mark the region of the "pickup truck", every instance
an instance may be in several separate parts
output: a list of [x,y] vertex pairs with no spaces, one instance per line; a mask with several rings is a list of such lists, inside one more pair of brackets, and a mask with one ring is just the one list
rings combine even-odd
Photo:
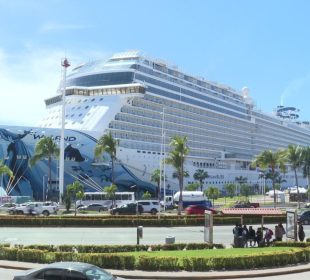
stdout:
[[58,209],[58,206],[52,205],[44,205],[44,203],[38,202],[30,202],[32,203],[22,204],[21,205],[14,207],[16,208],[10,208],[8,211],[9,214],[21,214],[28,215],[26,214],[33,215],[39,215],[41,214],[45,216],[49,216],[51,214],[56,214]]

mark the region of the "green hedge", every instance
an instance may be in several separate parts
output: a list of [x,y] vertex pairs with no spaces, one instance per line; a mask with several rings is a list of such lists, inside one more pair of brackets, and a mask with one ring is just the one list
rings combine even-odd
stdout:
[[[81,216],[73,217],[75,216],[68,217],[64,216],[56,217],[35,217],[13,216],[4,216],[0,217],[0,226],[16,226],[51,227],[59,226],[64,227],[135,227],[139,225],[148,227],[173,226],[200,226],[204,224],[204,217],[196,215],[190,216],[162,216],[159,220],[157,216],[112,216],[89,217]],[[232,225],[240,221],[240,217],[215,215],[214,218],[214,225]],[[277,223],[281,222],[285,224],[286,216],[278,216],[276,217],[273,216],[269,217],[264,217],[264,223]],[[258,216],[254,217],[244,216],[244,223],[249,224],[259,224],[262,219]]]
[[310,259],[310,247],[304,248],[292,248],[291,251],[285,252],[262,253],[242,256],[234,256],[233,258],[229,256],[213,257],[190,257],[186,258],[166,257],[159,257],[139,256],[137,259],[133,256],[127,254],[95,253],[52,252],[48,251],[31,249],[11,248],[0,246],[0,259],[41,263],[49,263],[57,261],[77,261],[90,263],[108,269],[132,270],[137,269],[149,271],[176,271],[180,270],[195,271],[199,271],[243,269],[249,269],[273,267],[283,266],[300,263],[307,263]]
[[[61,245],[57,246],[51,245],[15,245],[14,248],[19,249],[33,250],[37,250],[51,252],[65,252],[72,253],[76,252],[81,253],[117,253],[126,252],[145,251],[145,252],[149,250],[153,251],[168,250],[181,250],[185,249],[190,250],[213,249],[214,248],[218,249],[222,249],[225,247],[221,244],[197,243],[176,243],[174,244],[169,244],[147,245]],[[0,247],[9,247],[6,243],[4,246],[0,244]]]

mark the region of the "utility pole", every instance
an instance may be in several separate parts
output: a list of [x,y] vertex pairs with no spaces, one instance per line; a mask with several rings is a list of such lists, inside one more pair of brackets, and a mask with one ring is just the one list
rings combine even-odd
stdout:
[[62,106],[61,127],[60,148],[59,170],[59,203],[61,204],[62,197],[64,190],[64,141],[65,121],[65,105],[66,85],[66,75],[67,69],[70,65],[66,57],[62,62],[61,65],[63,67],[63,71],[62,92]]

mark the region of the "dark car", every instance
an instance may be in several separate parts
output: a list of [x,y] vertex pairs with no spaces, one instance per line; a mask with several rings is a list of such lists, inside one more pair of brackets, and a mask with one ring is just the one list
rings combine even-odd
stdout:
[[[115,207],[109,210],[112,215],[133,215],[137,214],[137,204],[135,203],[127,203],[129,204],[125,204],[119,207]],[[143,209],[142,205],[138,204],[138,212],[139,214],[143,213]]]
[[106,208],[108,207],[103,206],[103,205],[95,203],[91,204],[90,204],[86,206],[81,206],[77,208],[79,212],[80,211],[96,211],[100,212],[109,210]]
[[257,208],[259,207],[259,203],[255,203],[242,201],[240,202],[236,202],[235,205],[232,206],[232,208]]
[[305,210],[307,211],[303,211],[299,216],[298,214],[298,221],[302,223],[302,224],[306,224],[306,225],[310,224],[310,210]]
[[101,280],[105,280],[124,279],[122,278],[115,277],[108,272],[98,267],[91,264],[75,262],[59,262],[50,264],[41,268],[29,270],[14,276],[13,280],[33,280],[37,279],[48,280],[92,280],[97,279]]
[[189,215],[203,215],[205,212],[205,210],[213,212],[211,213],[213,214],[217,214],[217,211],[215,209],[202,205],[191,205],[186,208],[185,209],[186,214]]

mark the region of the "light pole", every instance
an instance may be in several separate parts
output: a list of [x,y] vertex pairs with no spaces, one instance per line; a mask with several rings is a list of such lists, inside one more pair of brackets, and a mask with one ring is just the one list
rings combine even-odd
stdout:
[[59,202],[61,205],[61,201],[64,189],[64,141],[65,121],[65,105],[66,85],[66,75],[67,69],[70,65],[70,64],[66,58],[62,61],[63,73],[63,79],[62,100],[62,108],[61,127],[60,148],[59,172]]
[[[166,203],[166,199],[165,180],[165,138],[164,126],[165,118],[165,107],[163,107],[163,111],[160,113],[162,116],[161,135],[161,144],[160,155],[160,175],[159,192],[158,196],[159,206],[160,206],[160,199],[162,183],[163,180],[164,200],[164,210],[165,212]],[[161,207],[160,207],[159,208],[159,214],[160,216]],[[162,178],[163,175],[163,179]]]

